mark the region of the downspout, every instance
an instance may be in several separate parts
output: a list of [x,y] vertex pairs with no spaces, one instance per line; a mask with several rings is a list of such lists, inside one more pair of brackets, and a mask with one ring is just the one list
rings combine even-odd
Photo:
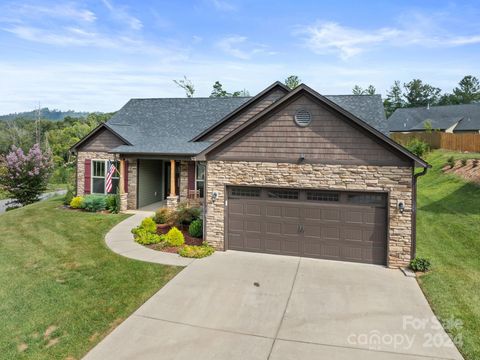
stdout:
[[411,255],[411,259],[414,259],[416,256],[416,230],[417,200],[417,179],[421,176],[425,175],[427,173],[428,167],[424,167],[422,172],[415,174],[415,168],[414,166],[412,171],[413,177],[413,188],[412,211],[412,234]]

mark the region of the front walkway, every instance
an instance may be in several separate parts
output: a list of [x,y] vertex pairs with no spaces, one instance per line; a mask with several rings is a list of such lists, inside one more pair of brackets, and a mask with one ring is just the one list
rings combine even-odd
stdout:
[[443,329],[434,322],[435,317],[414,278],[404,276],[401,271],[377,266],[273,255],[229,251],[218,252],[207,258],[197,260],[176,276],[85,356],[89,360],[154,359],[189,360],[193,359],[264,360],[314,359],[359,360],[408,360],[463,359]]
[[105,238],[106,245],[114,252],[128,258],[167,265],[182,266],[186,266],[192,263],[195,259],[183,258],[176,254],[163,252],[150,249],[135,242],[131,229],[139,225],[143,219],[153,215],[154,213],[150,211],[126,211],[133,215],[115,226],[108,232]]

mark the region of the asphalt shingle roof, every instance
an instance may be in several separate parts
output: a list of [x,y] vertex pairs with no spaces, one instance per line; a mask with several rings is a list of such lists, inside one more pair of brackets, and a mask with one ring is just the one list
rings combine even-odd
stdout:
[[[123,145],[114,149],[115,152],[130,153],[194,155],[199,153],[209,146],[211,142],[192,142],[191,139],[223,118],[235,109],[250,99],[249,97],[231,97],[227,98],[169,98],[147,99],[132,99],[117,112],[106,124],[111,129],[133,145]],[[380,95],[326,95],[328,99],[334,102],[380,131],[386,133],[386,120]]]
[[459,124],[454,128],[454,131],[461,130],[465,131],[480,130],[480,104],[464,104],[462,105],[456,105],[434,106],[427,108],[407,108],[397,109],[390,117],[387,121],[388,130],[393,132],[397,131],[408,131],[423,130],[427,121],[431,123],[433,129],[445,130],[457,123]]

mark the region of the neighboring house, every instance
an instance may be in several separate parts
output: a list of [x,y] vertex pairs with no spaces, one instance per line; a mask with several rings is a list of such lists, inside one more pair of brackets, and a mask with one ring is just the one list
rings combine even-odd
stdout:
[[121,190],[122,208],[135,209],[165,199],[168,206],[176,206],[177,202],[199,193],[203,199],[205,240],[220,250],[229,249],[379,264],[395,267],[407,265],[415,251],[415,166],[427,168],[427,163],[384,135],[385,117],[380,96],[323,96],[303,84],[292,91],[277,82],[252,98],[232,98],[132,99],[105,124],[101,125],[72,148],[77,154],[77,191],[79,195],[104,192],[106,160],[118,161],[122,174],[114,180]]
[[431,130],[435,130],[450,133],[480,133],[480,104],[474,104],[452,105],[411,108],[401,108],[396,110],[389,118],[387,122],[388,126],[388,131],[392,133],[399,132],[403,133],[416,132],[423,132]]

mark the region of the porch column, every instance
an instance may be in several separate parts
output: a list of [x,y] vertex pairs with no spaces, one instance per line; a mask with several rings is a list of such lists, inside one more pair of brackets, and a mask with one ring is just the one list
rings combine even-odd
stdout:
[[167,198],[167,207],[170,208],[176,208],[178,204],[178,196],[176,195],[175,184],[176,186],[175,173],[176,173],[175,168],[175,160],[170,160],[171,165],[170,168],[170,193],[168,197]]
[[119,178],[120,206],[120,211],[126,211],[127,209],[127,203],[128,195],[125,191],[125,179],[126,175],[125,170],[126,166],[125,165],[125,159],[121,159],[120,162],[120,174]]

